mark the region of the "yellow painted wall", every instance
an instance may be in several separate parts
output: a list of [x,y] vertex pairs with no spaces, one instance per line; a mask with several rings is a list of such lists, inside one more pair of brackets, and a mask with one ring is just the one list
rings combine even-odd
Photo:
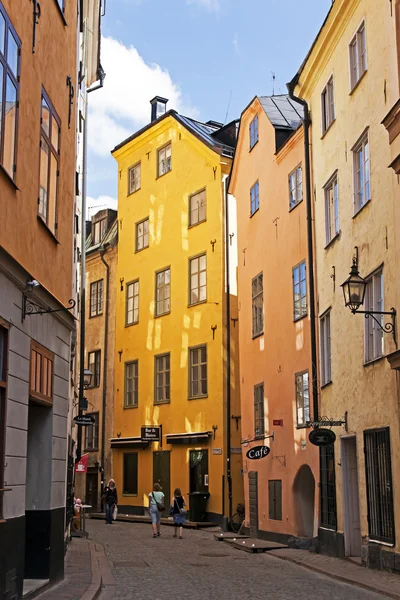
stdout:
[[[364,316],[351,314],[345,306],[340,285],[348,276],[355,246],[359,248],[359,273],[365,277],[383,264],[385,311],[395,304],[396,282],[398,275],[395,260],[395,245],[396,239],[392,174],[388,166],[391,162],[387,133],[380,123],[398,97],[395,51],[394,18],[390,12],[390,6],[384,7],[373,0],[336,0],[328,20],[305,66],[295,93],[307,100],[311,109],[312,129],[312,151],[315,203],[316,266],[318,288],[318,310],[320,315],[331,306],[332,384],[321,390],[321,414],[338,419],[348,410],[349,429],[347,435],[343,428],[335,428],[338,439],[335,445],[338,527],[339,533],[344,531],[344,509],[340,437],[356,434],[361,522],[361,536],[368,536],[367,509],[363,431],[370,428],[390,426],[392,460],[399,455],[400,449],[395,375],[384,358],[364,366]],[[369,127],[371,174],[371,200],[355,217],[353,207],[353,159],[351,149],[366,128]],[[340,236],[325,249],[325,212],[323,186],[338,169]],[[350,93],[349,70],[349,42],[365,17],[367,46],[367,71],[355,89]],[[332,73],[334,78],[336,120],[323,137],[321,123],[321,93]],[[395,520],[400,523],[400,479],[398,471],[392,462]],[[395,350],[392,337],[385,334],[385,354]],[[397,536],[396,548],[400,548],[400,540]],[[335,281],[331,278],[335,266]]]
[[[119,200],[119,249],[117,281],[124,280],[124,291],[117,290],[114,420],[114,436],[139,436],[141,425],[163,425],[163,435],[174,433],[212,431],[213,425],[218,427],[215,438],[201,448],[209,449],[209,511],[222,514],[222,478],[225,468],[225,455],[212,455],[212,448],[225,448],[224,411],[224,294],[224,212],[222,186],[223,172],[228,173],[229,159],[223,159],[198,140],[170,115],[114,153],[118,166]],[[188,347],[207,343],[208,363],[208,398],[188,400]],[[188,259],[203,252],[207,253],[207,302],[188,308]],[[152,450],[162,449],[155,442],[149,449],[139,450],[139,488],[137,497],[120,497],[120,504],[139,506],[147,505],[147,496],[152,486]],[[189,447],[166,445],[164,436],[162,450],[171,450],[171,494],[177,485],[185,496],[189,491]],[[154,405],[154,356],[170,351],[171,387],[171,403],[163,405]],[[155,272],[169,265],[171,269],[171,314],[154,318]],[[124,362],[139,360],[139,407],[124,409]],[[207,221],[188,229],[188,195],[204,188],[207,194]],[[139,278],[139,323],[125,328],[125,305],[126,283]],[[149,216],[150,247],[135,254],[135,223]],[[157,179],[157,149],[172,141],[172,171]],[[128,197],[128,168],[141,160],[141,189]],[[118,489],[122,488],[122,449],[114,451],[114,474]],[[235,477],[240,477],[240,465],[237,465]],[[214,341],[211,326],[217,326]],[[214,251],[210,242],[215,240]]]

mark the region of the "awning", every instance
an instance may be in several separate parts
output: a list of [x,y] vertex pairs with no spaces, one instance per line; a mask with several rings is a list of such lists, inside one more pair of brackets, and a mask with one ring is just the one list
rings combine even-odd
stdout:
[[169,434],[166,435],[166,442],[170,444],[185,444],[185,445],[201,443],[207,443],[210,439],[212,435],[212,431],[206,431],[204,432],[200,432]]
[[147,448],[149,445],[149,441],[143,441],[140,436],[135,437],[119,437],[110,439],[111,444],[111,448],[116,448],[120,447],[125,448],[129,447],[140,448]]

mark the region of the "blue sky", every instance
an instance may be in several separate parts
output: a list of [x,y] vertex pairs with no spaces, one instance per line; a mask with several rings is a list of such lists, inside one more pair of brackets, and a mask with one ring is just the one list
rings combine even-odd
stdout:
[[296,73],[320,27],[331,4],[331,0],[108,0],[106,14],[102,22],[102,63],[106,73],[105,88],[90,95],[89,133],[88,188],[90,215],[103,205],[116,206],[117,190],[117,166],[110,153],[114,145],[149,121],[150,113],[149,99],[158,94],[170,99],[168,107],[205,121],[211,119],[224,122],[228,111],[228,121],[240,116],[241,111],[256,94],[267,95],[272,93],[272,72],[276,73],[275,93],[286,93],[286,84]]

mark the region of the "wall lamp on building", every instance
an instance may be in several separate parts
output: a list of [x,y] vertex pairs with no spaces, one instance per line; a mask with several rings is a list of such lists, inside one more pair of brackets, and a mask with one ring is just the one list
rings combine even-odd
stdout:
[[22,310],[21,321],[23,322],[27,316],[36,315],[40,315],[60,312],[65,311],[70,311],[76,306],[76,302],[73,298],[68,301],[69,306],[65,306],[61,308],[57,309],[53,309],[49,307],[45,307],[35,302],[28,294],[34,290],[40,288],[40,283],[35,279],[29,279],[26,284],[26,288],[22,294]]
[[[372,318],[384,333],[392,333],[394,341],[397,347],[396,330],[396,310],[392,307],[390,311],[382,311],[360,310],[364,303],[366,289],[368,282],[359,275],[358,266],[358,249],[356,246],[356,254],[353,258],[353,262],[349,276],[341,286],[344,294],[345,306],[349,307],[352,313],[364,314],[366,318]],[[382,315],[391,315],[391,322],[383,323]]]
[[86,389],[90,388],[91,384],[92,376],[92,372],[88,369],[84,369],[84,389]]

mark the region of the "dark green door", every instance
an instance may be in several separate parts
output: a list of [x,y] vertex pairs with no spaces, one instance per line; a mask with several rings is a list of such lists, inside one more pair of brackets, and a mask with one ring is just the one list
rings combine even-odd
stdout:
[[190,493],[201,492],[208,492],[208,450],[190,450]]
[[163,515],[167,516],[170,503],[170,451],[158,451],[153,453],[153,483],[158,482],[161,486],[163,492],[165,496],[165,505],[166,509],[163,514]]

